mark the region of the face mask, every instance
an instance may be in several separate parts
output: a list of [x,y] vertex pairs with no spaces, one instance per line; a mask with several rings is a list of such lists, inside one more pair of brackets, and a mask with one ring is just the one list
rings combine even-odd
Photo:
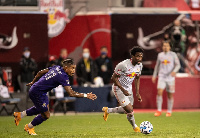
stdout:
[[101,52],[101,55],[107,55],[107,52]]
[[30,52],[25,52],[24,55],[27,59],[28,58],[30,57]]
[[88,53],[83,53],[83,58],[89,58],[90,54]]

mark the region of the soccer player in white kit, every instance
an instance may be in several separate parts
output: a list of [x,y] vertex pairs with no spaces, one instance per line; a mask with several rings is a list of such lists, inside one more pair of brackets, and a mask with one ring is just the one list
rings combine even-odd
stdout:
[[180,63],[178,58],[175,52],[170,51],[171,47],[170,46],[170,42],[168,41],[164,41],[162,46],[163,52],[159,53],[158,56],[152,79],[152,82],[155,83],[157,74],[158,74],[157,94],[156,100],[157,104],[157,112],[153,115],[156,116],[160,116],[162,111],[162,107],[163,97],[162,97],[164,89],[166,89],[168,98],[167,101],[167,112],[166,117],[170,117],[172,112],[173,105],[174,99],[173,100],[173,95],[175,91],[175,77],[176,73],[180,68]]
[[139,93],[140,75],[141,75],[142,67],[143,67],[141,62],[143,57],[143,49],[138,46],[134,46],[130,51],[131,59],[127,59],[121,62],[117,65],[111,78],[114,83],[112,87],[112,90],[120,105],[119,107],[112,108],[104,107],[103,106],[102,111],[104,111],[104,119],[106,122],[109,114],[110,113],[125,113],[127,114],[127,118],[130,123],[132,126],[135,132],[140,132],[140,129],[135,123],[133,108],[133,104],[134,100],[133,97],[132,84],[134,80],[135,82],[136,94],[138,101],[142,102],[142,99]]

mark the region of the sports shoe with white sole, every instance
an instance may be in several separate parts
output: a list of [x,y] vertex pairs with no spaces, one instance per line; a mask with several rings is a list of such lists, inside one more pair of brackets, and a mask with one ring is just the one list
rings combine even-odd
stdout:
[[137,127],[139,126],[135,127],[134,131],[137,132],[141,132],[139,127]]
[[35,132],[34,128],[29,128],[27,123],[24,128],[25,131],[28,132],[29,135],[37,135]]

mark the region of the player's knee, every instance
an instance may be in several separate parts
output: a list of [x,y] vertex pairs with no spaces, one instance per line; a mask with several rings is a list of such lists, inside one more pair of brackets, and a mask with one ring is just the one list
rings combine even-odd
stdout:
[[41,114],[44,119],[49,119],[50,117],[50,112],[46,112],[42,114]]
[[133,111],[129,113],[127,113],[127,117],[132,117],[134,113],[134,111]]
[[46,119],[49,119],[50,118],[50,114],[48,114],[47,116],[46,114]]

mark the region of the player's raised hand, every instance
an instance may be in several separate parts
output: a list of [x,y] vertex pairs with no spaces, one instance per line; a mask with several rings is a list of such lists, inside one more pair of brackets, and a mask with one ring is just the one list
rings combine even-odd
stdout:
[[93,95],[92,92],[91,93],[87,93],[87,98],[93,100],[97,99],[97,97],[94,93]]
[[31,86],[35,83],[31,82],[27,84],[25,85],[27,86]]
[[135,95],[137,96],[139,102],[142,102],[142,99],[139,93]]

